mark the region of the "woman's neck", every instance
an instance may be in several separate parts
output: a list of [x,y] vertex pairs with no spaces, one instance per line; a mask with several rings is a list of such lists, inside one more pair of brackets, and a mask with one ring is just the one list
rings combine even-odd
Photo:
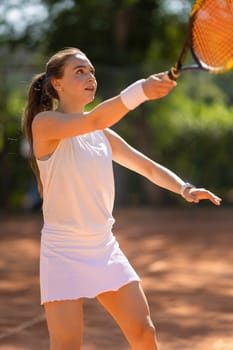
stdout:
[[75,103],[66,103],[62,101],[58,104],[57,110],[58,112],[70,114],[81,113],[84,111],[84,107],[86,107],[82,104],[77,104],[79,103],[73,104]]

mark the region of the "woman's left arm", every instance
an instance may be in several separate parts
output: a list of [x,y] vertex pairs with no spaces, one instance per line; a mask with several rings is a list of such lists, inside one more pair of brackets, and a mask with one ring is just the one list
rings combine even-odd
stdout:
[[115,132],[110,129],[105,129],[104,132],[110,143],[112,150],[112,156],[114,161],[119,164],[143,176],[149,180],[153,183],[163,188],[178,194],[182,194],[183,197],[189,202],[193,202],[197,203],[203,199],[207,199],[216,205],[220,205],[221,199],[209,191],[203,188],[196,188],[188,185],[178,176],[173,172],[167,168],[155,162],[131,146],[124,140]]

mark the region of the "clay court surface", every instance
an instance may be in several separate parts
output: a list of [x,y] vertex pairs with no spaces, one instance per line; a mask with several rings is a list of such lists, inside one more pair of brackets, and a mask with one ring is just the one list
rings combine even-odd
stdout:
[[[152,316],[158,331],[160,350],[233,350],[233,344],[233,212],[233,207],[219,208],[211,206],[202,207],[191,205],[187,207],[175,209],[143,208],[119,209],[115,211],[116,222],[115,231],[122,248],[143,280],[143,285],[150,304]],[[38,273],[41,218],[38,214],[0,217],[0,350],[48,350],[49,346],[47,330],[42,307],[40,306]],[[83,350],[130,350],[116,324],[95,300],[86,300],[84,305],[85,311],[85,329]]]

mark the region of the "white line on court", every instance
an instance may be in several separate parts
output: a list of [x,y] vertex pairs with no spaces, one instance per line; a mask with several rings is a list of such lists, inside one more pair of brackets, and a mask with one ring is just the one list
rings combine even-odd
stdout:
[[45,320],[45,316],[46,315],[42,314],[22,323],[15,327],[4,333],[0,334],[0,340],[4,339],[12,335],[19,333],[24,330],[29,328]]

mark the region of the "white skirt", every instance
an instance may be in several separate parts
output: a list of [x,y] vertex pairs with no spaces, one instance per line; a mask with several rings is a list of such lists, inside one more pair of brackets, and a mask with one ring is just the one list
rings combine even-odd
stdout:
[[81,236],[73,233],[47,233],[43,232],[41,238],[40,263],[40,277],[41,299],[42,304],[52,301],[67,300],[77,299],[82,297],[93,298],[99,294],[108,291],[114,291],[127,284],[133,281],[140,281],[139,277],[120,248],[115,236],[111,232],[103,236],[98,235],[94,236],[86,235]]

